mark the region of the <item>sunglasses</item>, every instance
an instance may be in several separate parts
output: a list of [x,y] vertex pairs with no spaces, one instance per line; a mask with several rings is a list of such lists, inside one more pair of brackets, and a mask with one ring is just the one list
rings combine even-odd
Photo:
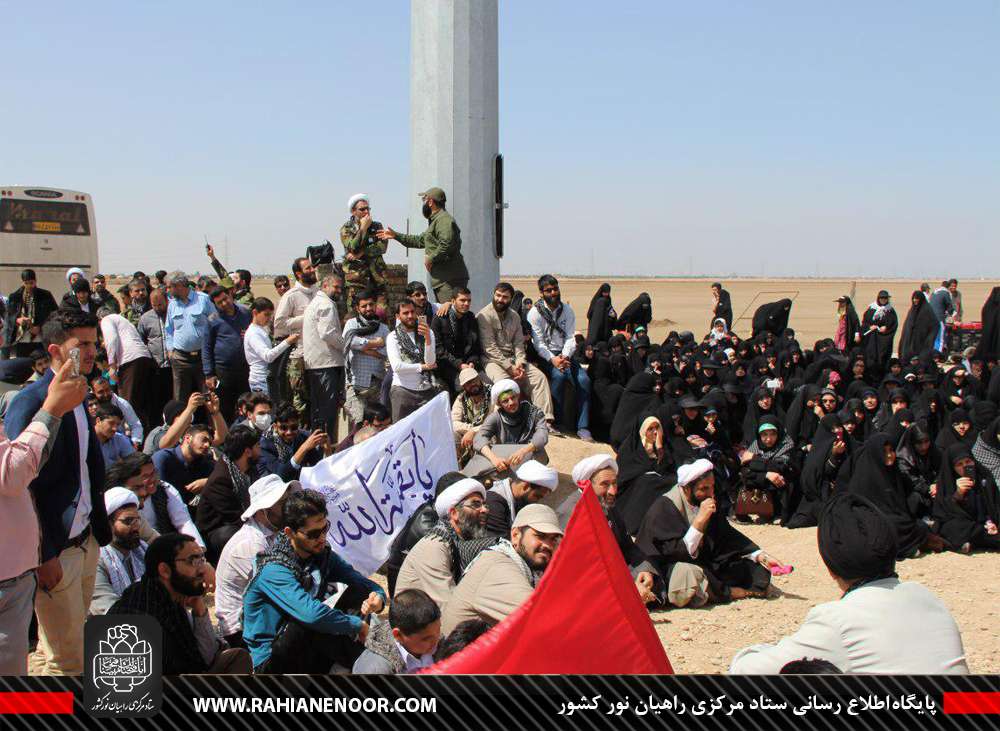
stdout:
[[371,209],[367,206],[363,207],[360,206],[356,208],[356,210],[362,212],[366,212],[370,210]]
[[319,539],[329,531],[330,524],[328,520],[323,527],[308,531],[304,531],[298,530],[298,532],[309,540],[313,540],[314,541]]

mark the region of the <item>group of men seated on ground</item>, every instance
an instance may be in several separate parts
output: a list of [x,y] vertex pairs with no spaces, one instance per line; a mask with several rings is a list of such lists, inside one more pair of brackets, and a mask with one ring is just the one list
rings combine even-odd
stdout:
[[[589,440],[590,399],[610,416],[603,422],[618,459],[598,456],[574,469],[574,483],[594,486],[644,603],[682,607],[767,594],[772,570],[781,567],[726,520],[781,520],[788,528],[816,524],[833,497],[846,493],[867,497],[892,521],[898,559],[944,548],[965,552],[997,548],[999,456],[996,351],[969,352],[949,359],[933,349],[896,360],[884,346],[894,316],[887,292],[873,303],[856,329],[847,297],[839,300],[836,337],[802,351],[787,326],[791,302],[765,304],[754,318],[754,336],[742,342],[719,316],[702,342],[673,332],[659,348],[648,343],[651,302],[641,297],[611,326],[610,288],[601,288],[590,305],[588,337],[575,333],[575,318],[551,275],[539,279],[540,301],[528,311],[515,307],[513,287],[497,284],[490,304],[473,317],[469,290],[455,286],[449,305],[434,308],[420,284],[395,309],[394,331],[378,317],[376,295],[354,291],[355,317],[339,327],[340,278],[327,275],[318,288],[310,260],[295,260],[296,285],[283,294],[274,323],[288,332],[277,346],[268,330],[275,307],[248,292],[249,279],[198,292],[183,275],[160,278],[171,294],[136,276],[124,317],[90,293],[80,272],[70,273],[71,295],[37,327],[20,319],[16,327],[43,352],[29,363],[36,380],[3,401],[4,429],[28,460],[4,480],[10,535],[24,544],[0,575],[12,598],[1,611],[4,666],[23,673],[32,611],[39,621],[32,671],[55,674],[80,672],[83,652],[78,630],[88,612],[147,610],[175,631],[169,667],[193,672],[255,669],[259,672],[325,671],[354,665],[371,632],[381,650],[395,646],[406,670],[431,663],[431,635],[465,638],[508,615],[534,587],[555,551],[573,501],[556,511],[539,503],[558,483],[544,450],[563,407],[574,409],[578,436]],[[453,417],[463,472],[442,478],[434,504],[423,507],[401,534],[389,561],[389,627],[375,631],[388,595],[329,551],[323,499],[295,488],[299,470],[338,449],[350,448],[423,405],[443,388],[454,393]],[[203,594],[215,587],[221,637],[208,620]],[[344,402],[352,431],[335,446],[337,409]],[[175,397],[150,417],[155,386],[166,383]],[[903,335],[917,331],[923,306],[915,299]],[[715,316],[724,310],[729,297],[717,284]],[[610,340],[587,343],[602,328]],[[287,354],[284,370],[270,367]],[[361,667],[381,666],[369,655]]]

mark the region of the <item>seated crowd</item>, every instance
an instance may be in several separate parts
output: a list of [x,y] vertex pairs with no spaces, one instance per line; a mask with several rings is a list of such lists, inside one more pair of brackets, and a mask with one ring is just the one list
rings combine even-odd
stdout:
[[[32,334],[37,349],[26,356],[33,380],[3,402],[3,429],[29,462],[20,472],[4,461],[2,480],[8,542],[0,632],[0,673],[78,674],[84,666],[81,627],[89,614],[150,613],[164,627],[165,673],[413,673],[462,648],[516,609],[531,594],[557,551],[570,514],[583,489],[593,489],[644,605],[684,607],[767,596],[784,565],[739,531],[740,522],[777,522],[789,529],[820,525],[820,552],[845,592],[894,577],[894,563],[930,551],[999,550],[1000,374],[993,351],[944,355],[935,296],[953,318],[944,297],[914,293],[897,357],[892,354],[898,319],[885,291],[859,318],[848,296],[839,300],[834,336],[804,349],[788,326],[791,300],[762,305],[745,340],[734,334],[730,297],[718,283],[707,335],[671,332],[661,344],[650,340],[653,301],[644,293],[617,315],[608,284],[600,286],[588,309],[585,334],[551,274],[540,277],[535,304],[502,281],[478,314],[464,283],[434,288],[449,299],[434,305],[424,285],[414,281],[390,313],[377,266],[360,274],[349,257],[342,271],[318,276],[310,258],[296,258],[278,304],[253,295],[248,271],[229,272],[212,256],[221,283],[137,272],[118,300],[71,270],[65,297]],[[326,500],[298,483],[301,469],[361,443],[444,392],[449,393],[459,471],[439,477],[433,499],[418,509],[396,537],[386,566],[387,591],[330,550]],[[564,431],[610,444],[615,453],[585,457],[571,472],[577,491],[555,508],[547,504],[560,482],[546,449]],[[878,567],[836,558],[865,542],[846,528],[838,544],[828,516],[842,514],[882,530]],[[809,647],[807,624],[798,640],[745,650],[733,668],[771,668],[780,657],[792,661]],[[350,254],[359,219],[364,197],[353,199],[345,246]],[[26,269],[21,299],[44,299]],[[31,614],[37,615],[38,641],[27,663]],[[942,649],[960,669],[958,642]],[[214,623],[205,596],[214,593]],[[349,430],[338,434],[341,409]]]

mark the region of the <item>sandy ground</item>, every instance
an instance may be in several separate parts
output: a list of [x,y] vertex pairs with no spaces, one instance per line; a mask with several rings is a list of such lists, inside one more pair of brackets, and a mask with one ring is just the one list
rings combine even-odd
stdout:
[[[651,612],[651,618],[676,673],[725,673],[733,656],[743,647],[759,643],[771,643],[797,630],[812,606],[838,598],[838,591],[816,551],[816,528],[789,530],[775,525],[739,526],[747,535],[770,554],[796,568],[792,575],[776,578],[774,583],[782,593],[776,598],[747,600],[699,609],[675,609]],[[945,553],[902,562],[896,567],[901,579],[920,582],[937,594],[950,609],[961,631],[971,672],[981,674],[1000,673],[1000,606],[996,589],[998,558],[996,554],[979,553],[968,556],[952,553]],[[605,445],[588,444],[572,438],[550,439],[550,464],[560,471],[560,486],[549,502],[557,503],[574,488],[569,474],[577,460],[599,451],[612,451]],[[921,628],[913,627],[916,642]]]
[[[815,529],[787,530],[775,525],[741,527],[749,536],[771,554],[796,567],[792,575],[774,580],[782,595],[769,600],[746,600],[728,605],[652,612],[651,618],[677,673],[725,673],[734,654],[745,645],[775,641],[797,630],[811,607],[837,598],[837,591],[817,553]],[[1000,673],[1000,605],[995,586],[999,574],[997,556],[981,553],[970,556],[948,553],[902,562],[898,568],[901,579],[919,581],[938,594],[952,612],[962,632],[970,668],[975,673]],[[818,339],[834,335],[836,297],[852,291],[860,315],[881,287],[888,288],[900,313],[900,327],[908,309],[909,294],[921,284],[915,281],[784,280],[725,280],[732,297],[737,332],[748,336],[753,310],[761,303],[787,297],[795,299],[790,323],[805,348]],[[614,305],[620,310],[642,291],[650,292],[654,307],[653,337],[662,338],[670,330],[691,330],[700,337],[707,329],[711,311],[710,279],[666,280],[610,279]],[[587,444],[571,438],[554,438],[550,443],[551,463],[560,471],[561,485],[550,502],[557,503],[574,488],[568,473],[579,459],[598,450],[611,451],[607,446]],[[578,328],[584,330],[586,310],[599,279],[561,279],[563,298],[572,305],[579,319]],[[994,282],[969,281],[961,283],[967,320],[979,320],[979,310]],[[513,284],[533,297],[538,295],[534,280],[510,279]],[[269,282],[258,281],[253,288],[259,295],[275,297]],[[921,628],[913,627],[915,641]]]

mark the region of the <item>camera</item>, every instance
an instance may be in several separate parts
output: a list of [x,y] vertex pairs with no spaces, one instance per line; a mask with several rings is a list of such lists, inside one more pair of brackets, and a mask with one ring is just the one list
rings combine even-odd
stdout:
[[333,246],[329,241],[325,241],[323,244],[307,247],[306,254],[313,266],[317,266],[321,265],[334,263],[335,258]]

